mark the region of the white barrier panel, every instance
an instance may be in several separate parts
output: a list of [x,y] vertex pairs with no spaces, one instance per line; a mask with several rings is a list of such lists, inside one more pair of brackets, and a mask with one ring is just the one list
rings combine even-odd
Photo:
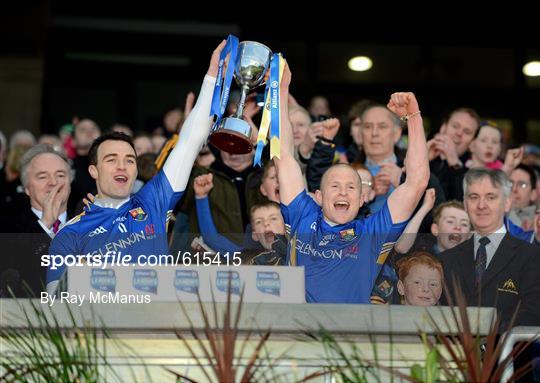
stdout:
[[215,301],[226,302],[229,280],[231,281],[232,301],[238,301],[243,286],[244,290],[244,301],[255,303],[305,303],[304,267],[265,266],[243,266],[233,267],[211,266],[177,267],[160,266],[150,267],[136,267],[116,266],[104,268],[85,266],[75,266],[67,268],[67,289],[70,294],[84,295],[87,302],[99,303],[130,302],[137,297],[145,303],[152,302],[189,301],[198,301],[197,290],[199,291],[202,301],[212,301],[212,289]]

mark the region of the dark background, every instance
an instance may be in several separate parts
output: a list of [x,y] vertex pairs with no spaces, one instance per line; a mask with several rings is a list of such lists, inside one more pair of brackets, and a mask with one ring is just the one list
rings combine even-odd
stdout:
[[[521,73],[523,64],[530,59],[540,59],[540,39],[532,24],[531,33],[509,25],[527,21],[519,19],[465,18],[463,12],[444,20],[438,17],[419,18],[414,23],[395,12],[357,10],[340,5],[338,16],[331,16],[322,8],[312,16],[308,11],[276,21],[277,28],[271,29],[264,13],[267,3],[248,3],[258,8],[246,14],[224,15],[222,8],[239,7],[240,3],[223,3],[219,9],[209,5],[205,11],[196,11],[179,2],[118,3],[44,1],[11,5],[2,18],[3,42],[0,47],[0,129],[9,132],[24,127],[39,132],[54,132],[74,115],[91,117],[105,130],[116,122],[126,123],[136,130],[149,130],[160,124],[163,112],[172,105],[182,106],[186,93],[191,90],[197,91],[207,67],[210,53],[222,38],[233,32],[242,40],[257,40],[286,55],[293,73],[292,93],[305,107],[313,95],[322,94],[329,98],[334,116],[343,116],[354,101],[365,98],[386,102],[391,93],[398,90],[412,90],[418,95],[427,126],[437,129],[443,116],[454,107],[469,106],[476,108],[483,118],[495,119],[515,142],[540,142],[540,78],[527,78]],[[370,56],[375,64],[371,71],[355,73],[347,69],[347,59],[361,54]]]

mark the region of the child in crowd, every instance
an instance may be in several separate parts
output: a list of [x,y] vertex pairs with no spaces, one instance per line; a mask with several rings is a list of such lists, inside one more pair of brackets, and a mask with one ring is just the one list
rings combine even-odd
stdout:
[[276,171],[275,165],[273,161],[269,161],[264,167],[264,169],[259,190],[262,196],[266,197],[267,200],[279,203],[279,184]]
[[[232,242],[218,232],[213,221],[207,195],[213,187],[213,174],[207,174],[196,177],[194,181],[194,189],[196,197],[196,204],[199,226],[205,242],[214,250],[223,253],[237,251],[242,251],[242,264],[283,264],[286,253],[285,226],[279,205],[275,202],[269,201],[254,205],[250,212],[251,229],[248,225],[248,230],[252,239],[256,243],[257,248],[242,248]],[[266,196],[271,198],[277,193],[276,184],[267,180],[271,175],[271,168],[264,174],[261,189]]]
[[492,169],[503,169],[503,163],[498,159],[501,153],[503,138],[502,133],[495,123],[489,122],[483,122],[480,126],[474,139],[471,143],[469,148],[471,153],[471,159],[466,163],[466,167],[469,168],[482,167]]
[[257,242],[263,247],[263,251],[255,250],[246,250],[242,255],[242,264],[253,265],[281,265],[285,264],[287,245],[287,241],[285,235],[285,226],[283,217],[278,203],[272,201],[268,201],[255,205],[251,208],[250,217],[252,228],[252,239]]
[[430,237],[427,241],[425,235],[421,235],[420,238],[417,238],[421,223],[431,210],[435,202],[435,189],[431,188],[426,191],[421,206],[410,220],[402,234],[395,244],[386,260],[384,265],[376,280],[371,297],[371,304],[378,304],[397,303],[396,286],[398,279],[395,265],[401,258],[406,256],[412,248],[430,251],[433,242]]
[[433,249],[433,253],[438,255],[441,252],[452,248],[470,238],[471,232],[471,226],[469,216],[465,210],[462,202],[453,200],[440,204],[434,211],[433,215],[434,219],[431,228],[431,232],[436,238],[436,242]]
[[406,305],[423,306],[433,306],[438,303],[442,293],[443,283],[443,272],[442,265],[438,259],[426,252],[416,252],[411,255],[403,259],[398,262],[398,279],[397,289],[402,298],[402,303]]

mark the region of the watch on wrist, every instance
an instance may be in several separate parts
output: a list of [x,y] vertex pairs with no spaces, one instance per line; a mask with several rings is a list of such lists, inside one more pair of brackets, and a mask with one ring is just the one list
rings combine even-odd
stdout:
[[336,146],[335,145],[334,141],[326,138],[322,136],[317,136],[317,139],[326,144],[332,147]]
[[463,166],[463,165],[461,161],[458,161],[457,163],[451,166],[448,167],[453,170],[458,170],[464,167]]

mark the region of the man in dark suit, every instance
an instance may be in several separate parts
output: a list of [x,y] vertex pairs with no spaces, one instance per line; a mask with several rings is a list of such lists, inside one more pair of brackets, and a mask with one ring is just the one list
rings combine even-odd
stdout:
[[70,192],[71,171],[67,158],[64,154],[57,152],[51,147],[45,144],[41,144],[33,147],[26,152],[21,161],[21,181],[26,194],[29,198],[29,203],[14,216],[3,217],[0,221],[3,254],[0,260],[0,297],[10,297],[10,288],[16,296],[27,296],[22,281],[27,283],[32,293],[37,296],[42,289],[46,269],[41,267],[41,255],[47,254],[51,239],[66,221],[67,217],[67,203]]
[[475,232],[470,239],[451,249],[440,254],[445,273],[445,279],[451,294],[455,294],[452,278],[456,278],[461,287],[469,305],[496,307],[501,317],[500,330],[506,330],[515,311],[518,310],[515,325],[540,325],[540,248],[534,246],[513,237],[508,233],[503,222],[504,214],[511,208],[511,185],[507,176],[503,171],[482,169],[470,169],[464,177],[464,204]]

